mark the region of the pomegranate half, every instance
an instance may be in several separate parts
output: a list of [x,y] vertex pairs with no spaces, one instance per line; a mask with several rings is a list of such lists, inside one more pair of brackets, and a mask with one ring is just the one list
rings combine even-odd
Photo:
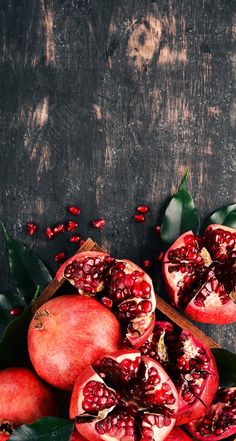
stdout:
[[103,252],[90,251],[88,252],[80,252],[76,254],[62,265],[56,275],[57,280],[61,281],[64,278],[77,288],[78,292],[81,296],[94,296],[114,313],[120,322],[125,336],[124,340],[126,345],[136,348],[142,345],[152,331],[155,321],[155,317],[156,299],[151,279],[142,269],[132,262],[128,260],[117,260]]
[[72,395],[70,409],[70,418],[76,421],[77,429],[86,439],[96,441],[103,440],[108,441],[141,441],[145,440],[162,441],[171,431],[175,423],[175,418],[178,407],[178,396],[174,385],[167,374],[158,362],[142,355],[139,350],[121,350],[116,354],[105,356],[83,371],[75,383]]
[[236,434],[236,387],[234,388],[219,388],[214,401],[210,408],[206,410],[205,414],[199,419],[191,422],[186,427],[190,434],[194,436],[197,440],[204,441],[218,441],[229,437]]
[[185,233],[178,238],[165,254],[163,261],[163,275],[170,298],[175,306],[182,309],[186,315],[192,319],[200,322],[216,324],[226,324],[236,321],[236,230],[232,228],[220,225],[214,224],[207,227],[204,237],[195,236],[191,231]]
[[146,342],[140,349],[141,353],[150,357],[158,361],[166,370],[170,375],[178,391],[178,395],[179,409],[176,418],[176,425],[183,425],[194,419],[198,418],[204,414],[206,407],[210,406],[216,393],[219,383],[218,371],[214,357],[210,350],[203,345],[192,333],[173,326],[171,323],[158,321],[155,325],[153,332]]
[[46,381],[58,388],[65,390],[72,390],[76,378],[85,367],[104,354],[116,351],[121,347],[122,335],[118,319],[112,312],[94,298],[73,294],[56,297],[45,303],[35,314],[30,324],[28,334],[28,348],[31,361],[38,375]]

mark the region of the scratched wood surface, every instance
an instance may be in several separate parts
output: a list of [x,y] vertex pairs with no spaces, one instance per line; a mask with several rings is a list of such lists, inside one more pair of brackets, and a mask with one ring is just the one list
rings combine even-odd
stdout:
[[[140,264],[143,258],[156,258],[159,246],[152,228],[160,218],[163,202],[176,188],[186,167],[190,170],[189,189],[193,195],[203,217],[222,205],[232,203],[235,196],[235,135],[236,111],[235,76],[236,4],[234,0],[122,0],[0,0],[0,178],[1,217],[11,234],[33,248],[46,262],[51,269],[55,270],[52,254],[63,249],[70,255],[77,250],[61,236],[51,243],[46,242],[42,230],[32,239],[26,236],[25,223],[33,219],[42,228],[69,218],[64,208],[72,202],[81,206],[80,231],[84,238],[90,236],[118,257],[128,257]],[[221,345],[235,350],[235,325],[219,326],[199,325],[203,330]],[[138,225],[132,219],[134,207],[146,201],[152,209],[144,225]],[[1,262],[0,289],[6,291],[9,287],[5,249],[0,246]],[[108,221],[103,231],[93,231],[89,225],[89,220],[102,216]],[[151,272],[157,283],[159,270],[155,264]]]

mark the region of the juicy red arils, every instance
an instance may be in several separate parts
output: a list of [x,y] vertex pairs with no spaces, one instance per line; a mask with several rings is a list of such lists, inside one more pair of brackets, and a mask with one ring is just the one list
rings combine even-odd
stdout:
[[96,220],[92,220],[91,223],[92,227],[98,229],[102,229],[105,225],[106,221],[103,219],[94,219]]
[[64,224],[60,224],[56,225],[53,229],[53,231],[55,235],[59,234],[63,232],[65,232],[66,229]]
[[78,206],[69,206],[68,209],[69,212],[74,215],[79,215],[81,210],[80,209]]
[[48,240],[50,240],[54,238],[54,232],[51,227],[47,227],[45,233],[46,236]]
[[65,260],[65,254],[64,252],[61,252],[57,253],[54,257],[54,261],[57,263],[61,262]]
[[141,205],[136,208],[137,212],[143,214],[147,214],[145,213],[149,212],[150,209],[148,205],[144,204],[145,205]]
[[73,236],[69,238],[69,242],[74,243],[76,243],[80,241],[81,240],[80,236],[76,235]]
[[23,308],[21,307],[15,307],[10,310],[10,315],[13,316],[20,316],[22,314],[23,310]]
[[66,228],[68,232],[69,230],[70,232],[75,230],[79,225],[77,222],[70,220],[67,222]]
[[136,222],[141,223],[143,223],[145,220],[145,218],[143,214],[134,214],[133,216],[136,221]]
[[29,236],[33,236],[38,229],[38,227],[35,223],[31,222],[30,221],[27,225],[27,232]]

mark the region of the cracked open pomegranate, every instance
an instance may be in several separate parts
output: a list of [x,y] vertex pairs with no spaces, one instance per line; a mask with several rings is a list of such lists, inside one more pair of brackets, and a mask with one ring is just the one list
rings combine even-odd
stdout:
[[46,385],[31,371],[25,368],[9,368],[0,371],[0,440],[2,441],[7,439],[15,428],[23,424],[28,424],[44,416],[56,416],[58,412],[56,400],[53,391]]
[[231,436],[236,434],[236,387],[232,388],[219,388],[217,392],[216,396],[212,405],[200,419],[193,421],[186,426],[191,435],[193,435],[197,440],[204,441],[216,441],[227,438]]
[[174,428],[171,432],[167,437],[165,440],[166,441],[191,441],[191,439],[184,431],[177,427],[174,427]]
[[174,305],[183,310],[186,315],[192,319],[200,322],[224,324],[236,321],[236,230],[222,225],[213,224],[207,227],[204,237],[195,236],[191,231],[185,233],[178,238],[165,254],[163,261],[163,274],[169,295]]
[[114,314],[108,309],[94,298],[73,294],[56,297],[45,303],[35,314],[30,324],[28,334],[28,348],[31,361],[35,369],[39,376],[49,383],[61,389],[67,390],[71,390],[78,374],[89,364],[106,353],[117,351],[121,347],[122,335],[119,322]]
[[142,269],[132,262],[127,260],[117,260],[103,252],[91,251],[87,252],[81,252],[76,254],[62,265],[56,275],[57,280],[68,279],[77,289],[79,294],[83,296],[94,296],[117,316],[123,330],[125,343],[130,346],[136,348],[142,345],[152,331],[155,321],[155,314],[156,302],[155,295],[151,279]]
[[142,356],[139,350],[122,350],[116,354],[105,356],[83,371],[75,383],[72,395],[70,409],[70,418],[75,419],[77,429],[85,438],[95,441],[103,440],[116,441],[163,441],[173,428],[178,407],[178,397],[176,389],[168,375],[159,363],[146,356]]
[[206,407],[209,407],[212,402],[218,387],[219,381],[216,363],[213,355],[210,350],[203,345],[192,333],[173,326],[170,322],[157,321],[153,332],[145,343],[140,349],[141,353],[150,357],[158,361],[166,370],[169,374],[177,389],[178,395],[179,408],[176,420],[176,425],[182,425],[187,423],[192,420],[197,418],[204,414]]

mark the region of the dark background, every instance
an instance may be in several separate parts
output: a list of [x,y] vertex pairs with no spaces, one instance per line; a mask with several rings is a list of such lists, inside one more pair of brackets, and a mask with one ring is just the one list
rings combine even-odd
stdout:
[[[57,251],[66,250],[69,256],[76,250],[63,235],[50,243],[46,241],[42,229],[69,218],[65,208],[72,203],[81,206],[80,231],[84,238],[90,236],[116,256],[130,258],[140,264],[144,258],[156,258],[159,245],[152,228],[160,219],[162,204],[176,189],[186,168],[190,171],[188,185],[203,218],[222,205],[232,204],[235,193],[235,133],[236,111],[235,78],[236,4],[234,0],[119,0],[1,0],[0,9],[0,180],[1,216],[10,234],[33,248],[45,261],[52,270],[56,268],[52,257]],[[235,325],[217,326],[200,325],[204,330],[225,347],[234,349]],[[146,202],[152,209],[144,225],[137,224],[132,218],[136,205]],[[5,249],[1,245],[1,290],[9,289]],[[42,230],[33,238],[26,237],[25,224],[30,220],[36,221]],[[89,220],[103,216],[107,222],[103,231],[95,231],[89,225]]]

